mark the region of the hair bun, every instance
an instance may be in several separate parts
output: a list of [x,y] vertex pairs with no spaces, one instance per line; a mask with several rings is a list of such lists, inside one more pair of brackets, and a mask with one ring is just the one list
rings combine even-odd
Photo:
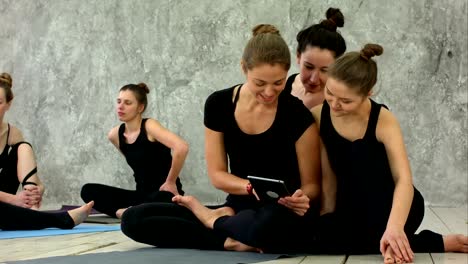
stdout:
[[360,56],[365,59],[368,60],[375,56],[380,56],[383,52],[383,47],[377,44],[367,44],[361,49],[360,53]]
[[2,83],[6,85],[10,88],[12,87],[12,79],[10,75],[11,74],[6,73],[2,73],[1,75],[0,73],[0,83]]
[[256,36],[260,34],[264,34],[268,33],[280,35],[280,33],[278,29],[274,26],[269,24],[259,24],[252,29],[253,36]]
[[148,93],[150,92],[148,86],[144,83],[141,83],[137,84],[138,87],[144,90],[146,94],[150,94]]
[[321,25],[325,28],[331,31],[336,31],[338,26],[339,27],[343,27],[344,25],[344,16],[340,10],[341,9],[335,8],[329,8],[326,12],[326,19],[321,21],[320,24]]

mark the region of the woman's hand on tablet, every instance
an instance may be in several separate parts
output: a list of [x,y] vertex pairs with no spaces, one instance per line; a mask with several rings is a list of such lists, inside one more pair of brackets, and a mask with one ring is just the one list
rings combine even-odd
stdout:
[[309,204],[310,200],[308,196],[305,195],[302,191],[303,190],[297,189],[292,196],[283,197],[278,200],[278,203],[290,209],[295,213],[298,215],[303,216],[308,210],[310,206]]

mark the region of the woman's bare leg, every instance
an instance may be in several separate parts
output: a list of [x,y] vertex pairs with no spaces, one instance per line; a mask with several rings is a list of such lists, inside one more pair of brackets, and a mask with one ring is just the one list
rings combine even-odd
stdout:
[[68,213],[73,220],[75,225],[75,226],[81,224],[88,216],[90,214],[94,204],[94,201],[92,201],[78,208],[68,211]]
[[117,215],[115,216],[119,219],[121,219],[123,214],[128,208],[120,208],[122,209],[118,209],[115,214]]
[[[229,207],[223,207],[216,209],[210,209],[205,206],[198,201],[195,197],[191,196],[182,196],[178,195],[173,198],[173,201],[191,210],[200,221],[208,228],[213,229],[214,222],[221,216],[231,216],[235,214],[233,209]],[[259,249],[254,247],[249,246],[238,241],[228,237],[224,243],[224,248],[231,251],[250,252],[263,252]]]
[[249,246],[238,241],[228,237],[224,243],[224,248],[227,250],[233,251],[248,252],[257,252],[261,253],[263,252],[259,249],[254,247]]
[[192,196],[185,196],[177,195],[172,198],[173,202],[174,202],[191,210],[198,219],[208,228],[213,229],[214,222],[221,216],[230,216],[234,215],[233,209],[229,207],[223,207],[216,209],[210,209],[205,206],[194,197]]
[[467,236],[460,234],[450,234],[452,235],[447,235],[443,236],[444,248],[446,252],[459,252],[468,253],[468,236]]

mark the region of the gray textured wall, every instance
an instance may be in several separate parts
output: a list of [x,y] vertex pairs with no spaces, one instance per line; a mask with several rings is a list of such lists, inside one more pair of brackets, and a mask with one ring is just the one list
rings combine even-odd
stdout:
[[250,29],[257,23],[277,24],[294,54],[296,33],[305,26],[320,21],[329,6],[340,7],[345,14],[346,24],[342,31],[351,51],[368,42],[382,43],[386,52],[378,60],[380,71],[377,100],[386,103],[401,120],[416,183],[428,203],[438,205],[467,205],[467,107],[468,99],[467,2],[462,0],[389,1],[385,0],[337,1],[284,0],[242,1],[176,0],[172,1],[62,0],[35,1],[23,0],[0,0],[0,71],[12,72],[14,80],[15,101],[6,119],[19,127],[35,148],[41,177],[47,186],[45,204],[50,207],[65,203],[80,203],[79,188],[85,182],[98,182],[129,188],[134,186],[131,172],[123,158],[107,140],[106,135],[109,129],[118,123],[114,110],[114,104],[119,88],[126,83],[146,82],[150,87],[148,116],[158,119],[166,126],[186,139],[192,147],[181,177],[187,191],[210,203],[223,200],[224,195],[211,186],[206,175],[203,147],[203,105],[206,97],[213,91],[243,81],[239,65],[242,49],[250,35]]

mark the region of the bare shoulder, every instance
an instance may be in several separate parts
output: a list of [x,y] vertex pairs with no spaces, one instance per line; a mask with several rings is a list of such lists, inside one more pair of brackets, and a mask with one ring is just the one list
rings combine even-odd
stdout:
[[16,127],[15,126],[10,124],[9,139],[8,145],[13,145],[19,142],[24,141],[24,138],[21,131]]
[[161,127],[162,126],[159,121],[156,120],[152,118],[148,118],[146,121],[145,126],[147,128],[157,127]]
[[395,136],[400,136],[401,132],[399,122],[394,114],[387,109],[383,107],[382,106],[379,116],[376,129],[376,136],[378,140],[382,142],[386,140]]
[[109,131],[107,136],[110,142],[111,141],[114,145],[118,146],[118,135],[119,127],[121,126],[116,126],[114,127]]
[[145,130],[150,141],[155,141],[153,140],[161,141],[161,135],[164,135],[168,130],[163,127],[160,123],[160,122],[152,118],[148,118],[146,121],[145,126]]
[[321,115],[323,104],[319,104],[321,105],[318,105],[312,108],[311,111],[315,120],[319,129],[320,126],[320,121]]

